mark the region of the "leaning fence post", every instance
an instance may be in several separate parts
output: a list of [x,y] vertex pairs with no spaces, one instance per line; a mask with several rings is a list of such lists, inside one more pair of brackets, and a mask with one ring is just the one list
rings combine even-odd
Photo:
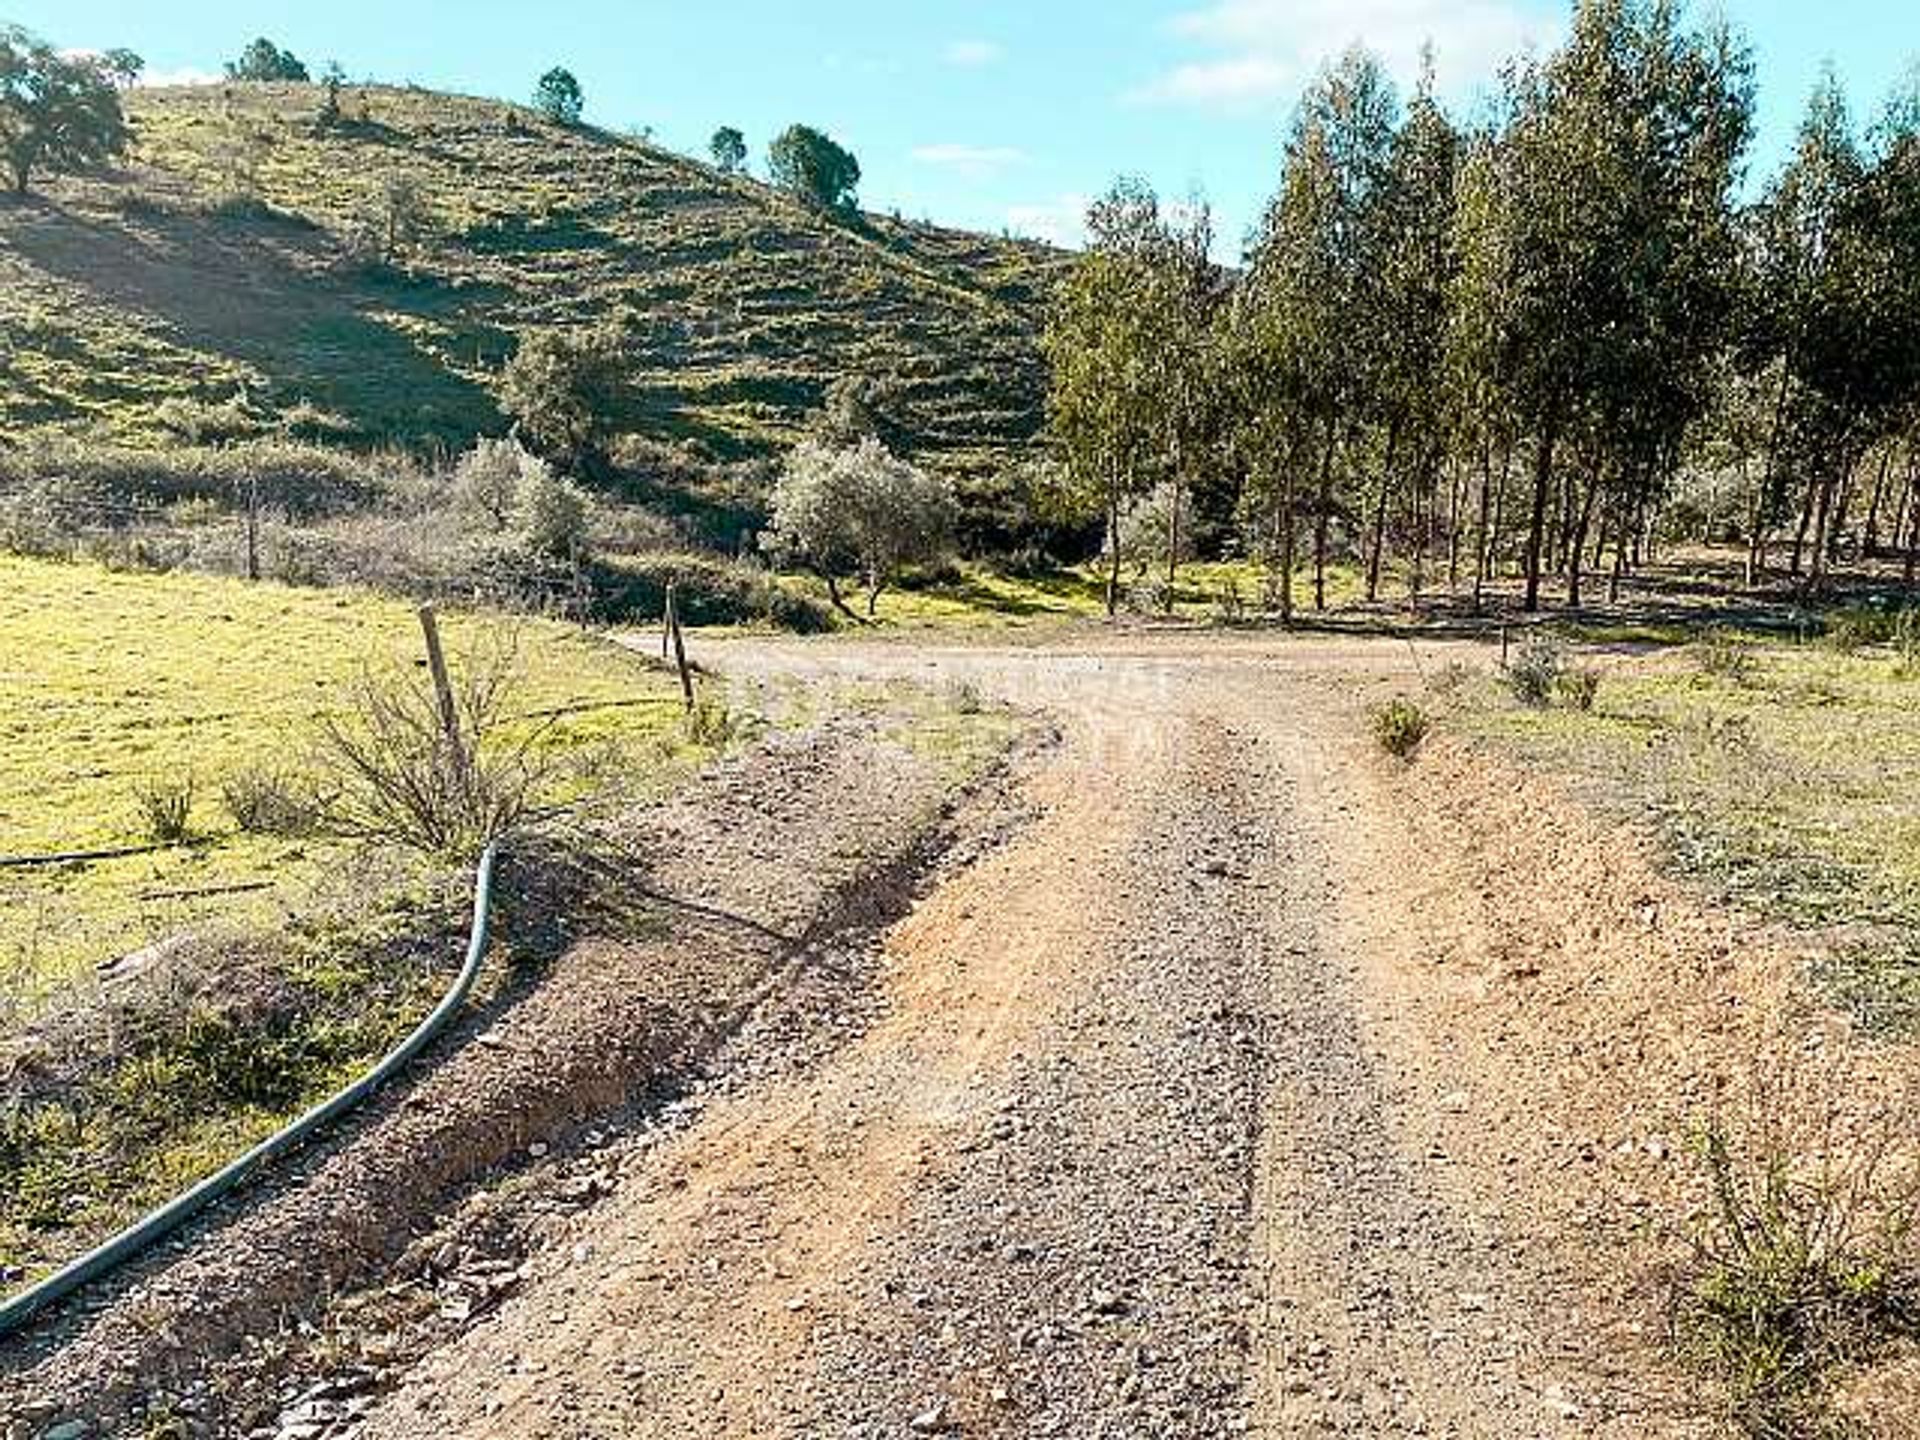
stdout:
[[690,670],[686,657],[682,631],[678,616],[676,597],[670,584],[667,599],[667,628],[671,636],[675,662],[683,693],[685,707],[689,713],[694,709],[695,703],[694,689]]
[[429,604],[420,607],[418,613],[424,636],[429,667],[437,699],[442,729],[449,749],[455,775],[465,777],[467,762],[460,732],[458,712],[445,659],[433,606]]

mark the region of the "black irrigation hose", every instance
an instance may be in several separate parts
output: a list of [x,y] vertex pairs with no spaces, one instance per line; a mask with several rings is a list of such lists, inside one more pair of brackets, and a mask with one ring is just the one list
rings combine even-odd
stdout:
[[497,844],[490,844],[482,855],[476,871],[470,936],[462,970],[442,1000],[409,1036],[365,1075],[206,1179],[52,1275],[0,1305],[0,1337],[17,1330],[38,1312],[137,1256],[245,1181],[253,1171],[297,1146],[322,1127],[351,1110],[405,1066],[445,1027],[467,998],[488,947],[490,907]]
[[175,847],[168,843],[151,843],[94,850],[35,855],[0,856],[0,869],[33,867],[92,862],[141,855]]

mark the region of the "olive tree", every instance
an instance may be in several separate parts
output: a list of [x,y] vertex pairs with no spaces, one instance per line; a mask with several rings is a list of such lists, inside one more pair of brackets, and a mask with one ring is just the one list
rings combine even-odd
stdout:
[[865,589],[867,616],[873,616],[879,594],[903,566],[935,559],[949,547],[959,508],[950,483],[892,455],[878,440],[869,438],[852,447],[836,447],[809,440],[791,453],[773,491],[771,523],[761,545],[778,559],[805,565],[822,577],[837,608],[852,617],[839,588],[842,575],[858,575]]
[[113,66],[101,57],[64,54],[20,28],[0,27],[0,146],[15,195],[25,195],[35,169],[72,170],[99,162],[124,152],[129,137]]
[[504,411],[515,420],[519,431],[536,447],[568,467],[596,470],[603,462],[614,419],[627,395],[624,331],[608,323],[585,331],[541,330],[525,336],[501,375],[499,400]]

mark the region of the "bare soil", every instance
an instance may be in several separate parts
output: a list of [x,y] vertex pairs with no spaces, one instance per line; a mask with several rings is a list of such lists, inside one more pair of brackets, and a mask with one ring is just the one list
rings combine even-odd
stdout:
[[[1682,1436],[1714,1434],[1710,1398],[1665,1358],[1663,1278],[1700,1191],[1686,1144],[1701,1116],[1784,1045],[1867,1093],[1908,1061],[1889,1046],[1869,1051],[1801,997],[1800,960],[1786,937],[1707,906],[1660,875],[1637,839],[1602,827],[1546,783],[1440,739],[1404,765],[1372,746],[1365,709],[1468,649],[1353,640],[1219,641],[1120,635],[1027,649],[756,641],[706,642],[700,659],[741,676],[958,682],[1050,714],[1061,735],[948,819],[947,855],[897,922],[816,930],[801,962],[760,964],[749,1010],[678,1091],[604,1120],[531,1184],[489,1186],[394,1265],[389,1295],[296,1382],[276,1376],[279,1436],[1176,1435]],[[841,806],[894,804],[903,771],[887,767],[739,795],[698,833],[741,837],[673,893],[724,909],[736,871],[831,849]],[[14,1382],[19,1396],[100,1372],[103,1343],[146,1360],[180,1353],[112,1312]],[[591,943],[557,997],[577,1026],[611,1000]],[[372,1344],[408,1294],[430,1300],[412,1345]],[[808,910],[768,900],[769,926],[792,938]],[[682,962],[692,931],[662,939]],[[738,923],[698,933],[723,946]]]

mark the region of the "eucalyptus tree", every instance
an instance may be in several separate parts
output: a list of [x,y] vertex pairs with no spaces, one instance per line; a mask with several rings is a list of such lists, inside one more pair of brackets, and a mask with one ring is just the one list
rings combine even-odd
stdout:
[[[1570,600],[1576,602],[1588,528],[1602,498],[1611,494],[1619,525],[1640,512],[1677,451],[1678,435],[1705,402],[1707,370],[1729,322],[1734,254],[1729,197],[1751,125],[1750,60],[1724,28],[1683,32],[1674,7],[1659,0],[1581,0],[1567,44],[1542,62],[1516,64],[1506,75],[1509,122],[1491,160],[1480,162],[1460,241],[1470,298],[1500,306],[1498,323],[1456,327],[1477,340],[1469,349],[1496,364],[1505,401],[1532,442],[1532,489],[1525,545],[1525,608],[1537,610],[1549,543],[1565,558]],[[1557,502],[1560,521],[1550,543],[1547,512]]]
[[1374,205],[1367,257],[1378,269],[1372,284],[1377,308],[1370,325],[1369,405],[1385,429],[1384,458],[1375,493],[1366,581],[1367,599],[1377,598],[1390,495],[1396,483],[1396,464],[1411,451],[1412,502],[1416,515],[1415,587],[1432,517],[1435,480],[1446,451],[1448,411],[1443,365],[1455,261],[1453,211],[1462,140],[1434,98],[1431,60],[1429,56],[1404,121],[1390,143],[1385,181]]
[[1108,559],[1105,600],[1109,616],[1118,610],[1122,553],[1121,521],[1132,500],[1151,488],[1168,456],[1167,438],[1176,401],[1166,384],[1171,316],[1166,302],[1168,227],[1155,193],[1138,179],[1122,179],[1088,210],[1089,243],[1055,294],[1042,343],[1051,371],[1048,428],[1063,458],[1070,508],[1101,515]]
[[1285,147],[1280,188],[1258,230],[1250,257],[1249,282],[1265,314],[1261,327],[1276,352],[1276,363],[1318,449],[1314,505],[1314,604],[1324,609],[1330,523],[1336,508],[1335,460],[1344,434],[1352,435],[1372,418],[1370,403],[1380,388],[1381,356],[1394,343],[1382,251],[1387,232],[1380,214],[1389,185],[1397,107],[1393,89],[1376,59],[1356,47],[1320,75],[1301,98]]
[[1477,606],[1500,563],[1507,483],[1522,427],[1512,405],[1518,336],[1516,307],[1519,227],[1511,214],[1513,153],[1497,125],[1468,138],[1459,167],[1452,216],[1454,265],[1450,274],[1443,362],[1453,411],[1455,439],[1477,449],[1480,473],[1475,539],[1474,601]]

